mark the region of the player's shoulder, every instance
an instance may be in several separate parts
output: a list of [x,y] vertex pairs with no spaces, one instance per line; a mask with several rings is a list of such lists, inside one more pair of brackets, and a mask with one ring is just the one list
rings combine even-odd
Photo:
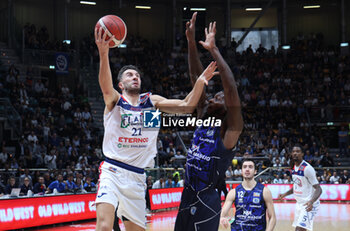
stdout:
[[304,160],[301,165],[300,168],[300,170],[310,169],[314,169],[312,165],[306,161]]

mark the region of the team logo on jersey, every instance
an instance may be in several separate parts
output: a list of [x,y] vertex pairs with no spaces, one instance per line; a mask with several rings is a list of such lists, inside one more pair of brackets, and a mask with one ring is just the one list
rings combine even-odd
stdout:
[[244,210],[243,214],[244,216],[248,216],[252,215],[252,211]]
[[206,134],[208,136],[213,136],[214,132],[214,130],[208,130]]
[[107,193],[102,193],[96,197],[100,198],[105,195],[107,195]]
[[294,183],[298,185],[300,187],[302,187],[302,183],[300,179],[298,178],[297,177],[294,181]]
[[253,197],[260,197],[260,193],[258,192],[254,192]]
[[113,167],[109,167],[109,171],[114,172],[112,173],[116,173],[117,169]]
[[145,110],[143,113],[143,127],[146,128],[160,128],[161,122],[161,111],[160,113],[158,108],[157,110]]
[[197,208],[194,206],[192,206],[190,210],[191,215],[194,215],[196,212]]
[[126,128],[130,125],[141,125],[142,123],[142,113],[137,115],[129,114],[121,114],[121,128]]
[[253,203],[257,204],[261,201],[260,200],[259,198],[253,198]]

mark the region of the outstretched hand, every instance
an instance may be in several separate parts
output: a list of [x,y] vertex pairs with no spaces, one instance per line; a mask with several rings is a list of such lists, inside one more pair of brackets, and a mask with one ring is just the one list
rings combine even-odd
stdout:
[[214,48],[215,47],[216,47],[215,43],[216,27],[216,22],[211,22],[209,25],[209,29],[207,28],[205,28],[205,34],[206,38],[204,42],[203,41],[199,41],[199,42],[205,49],[209,50]]
[[96,28],[95,29],[95,34],[94,32],[95,38],[95,42],[98,48],[100,55],[106,53],[108,53],[109,49],[109,46],[110,40],[111,42],[114,37],[114,35],[111,37],[106,41],[106,39],[107,33],[103,33],[103,36],[102,33],[102,27],[100,27],[99,30]]
[[199,77],[198,79],[203,80],[205,85],[208,85],[208,81],[215,75],[217,75],[220,73],[214,70],[218,69],[217,68],[216,61],[212,61],[203,72]]
[[196,12],[194,13],[193,13],[192,17],[186,24],[186,36],[188,41],[194,41],[195,39],[195,25],[197,14],[197,12]]

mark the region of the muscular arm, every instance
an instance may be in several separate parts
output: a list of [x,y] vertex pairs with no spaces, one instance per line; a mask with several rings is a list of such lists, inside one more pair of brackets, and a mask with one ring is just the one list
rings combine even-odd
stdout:
[[211,62],[208,66],[196,81],[196,82],[192,90],[184,100],[172,99],[167,99],[158,95],[151,95],[151,99],[154,103],[157,108],[164,112],[171,113],[192,113],[197,105],[203,90],[204,85],[208,83],[208,81],[215,75],[219,73],[214,71],[217,69],[216,62]]
[[231,189],[233,190],[230,190],[227,196],[224,204],[222,208],[220,222],[220,224],[226,228],[230,226],[228,219],[229,211],[233,204],[235,200],[235,189]]
[[111,111],[118,100],[120,96],[120,95],[113,87],[113,83],[112,76],[109,63],[109,59],[108,55],[109,51],[109,43],[110,41],[113,37],[106,41],[105,40],[107,33],[104,33],[103,37],[102,35],[101,37],[102,28],[102,26],[98,32],[96,28],[95,30],[95,42],[98,48],[99,52],[100,59],[99,82],[100,87],[103,94],[105,105],[106,103],[106,109],[107,111]]
[[322,189],[319,184],[316,184],[312,186],[316,189],[315,190],[312,196],[311,200],[304,204],[305,206],[306,204],[306,211],[310,212],[311,211],[313,207],[313,203],[317,200],[318,200],[318,199],[322,193]]
[[272,231],[274,228],[276,224],[276,218],[274,206],[272,196],[270,190],[266,187],[264,187],[263,194],[264,199],[267,209],[268,221],[266,229],[266,231]]
[[[188,55],[189,73],[192,85],[193,87],[195,84],[197,79],[203,71],[203,66],[200,60],[196,43],[195,38],[195,25],[197,13],[196,11],[192,16],[191,20],[186,23],[186,34],[188,45]],[[205,87],[204,85],[204,89],[201,95],[197,108],[197,112],[200,117],[201,115],[205,100]]]
[[322,189],[319,184],[315,184],[317,185],[313,185],[313,188],[315,188],[315,190],[312,196],[312,197],[311,201],[314,202],[320,197],[322,193]]
[[217,63],[224,91],[224,95],[225,103],[227,110],[226,120],[227,122],[227,129],[225,132],[223,140],[224,146],[228,149],[232,149],[235,145],[243,128],[243,119],[241,113],[241,105],[236,83],[232,72],[225,60],[223,58],[215,44],[216,24],[215,22],[209,24],[209,31],[206,27],[206,41],[204,42],[200,41],[204,48],[208,50],[214,59]]

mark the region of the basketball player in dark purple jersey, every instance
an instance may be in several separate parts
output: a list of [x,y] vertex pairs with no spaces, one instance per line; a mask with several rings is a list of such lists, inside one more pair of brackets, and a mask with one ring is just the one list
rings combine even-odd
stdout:
[[[208,100],[205,97],[205,93],[202,94],[197,109],[197,116],[202,119],[213,117],[221,119],[222,123],[221,127],[209,126],[201,126],[196,128],[191,145],[188,151],[186,167],[185,183],[180,206],[175,225],[175,231],[196,231],[194,230],[209,231],[218,230],[220,219],[221,205],[221,201],[216,189],[219,178],[224,176],[225,172],[234,156],[234,152],[232,151],[236,144],[243,127],[243,121],[240,108],[240,100],[233,74],[215,44],[216,24],[214,21],[205,30],[206,39],[200,43],[211,55],[217,63],[223,87],[223,91],[217,93],[212,99]],[[186,25],[186,34],[188,42],[189,62],[190,75],[192,84],[195,83],[203,68],[200,61],[195,40],[195,22],[197,13],[194,13],[192,18]]]

